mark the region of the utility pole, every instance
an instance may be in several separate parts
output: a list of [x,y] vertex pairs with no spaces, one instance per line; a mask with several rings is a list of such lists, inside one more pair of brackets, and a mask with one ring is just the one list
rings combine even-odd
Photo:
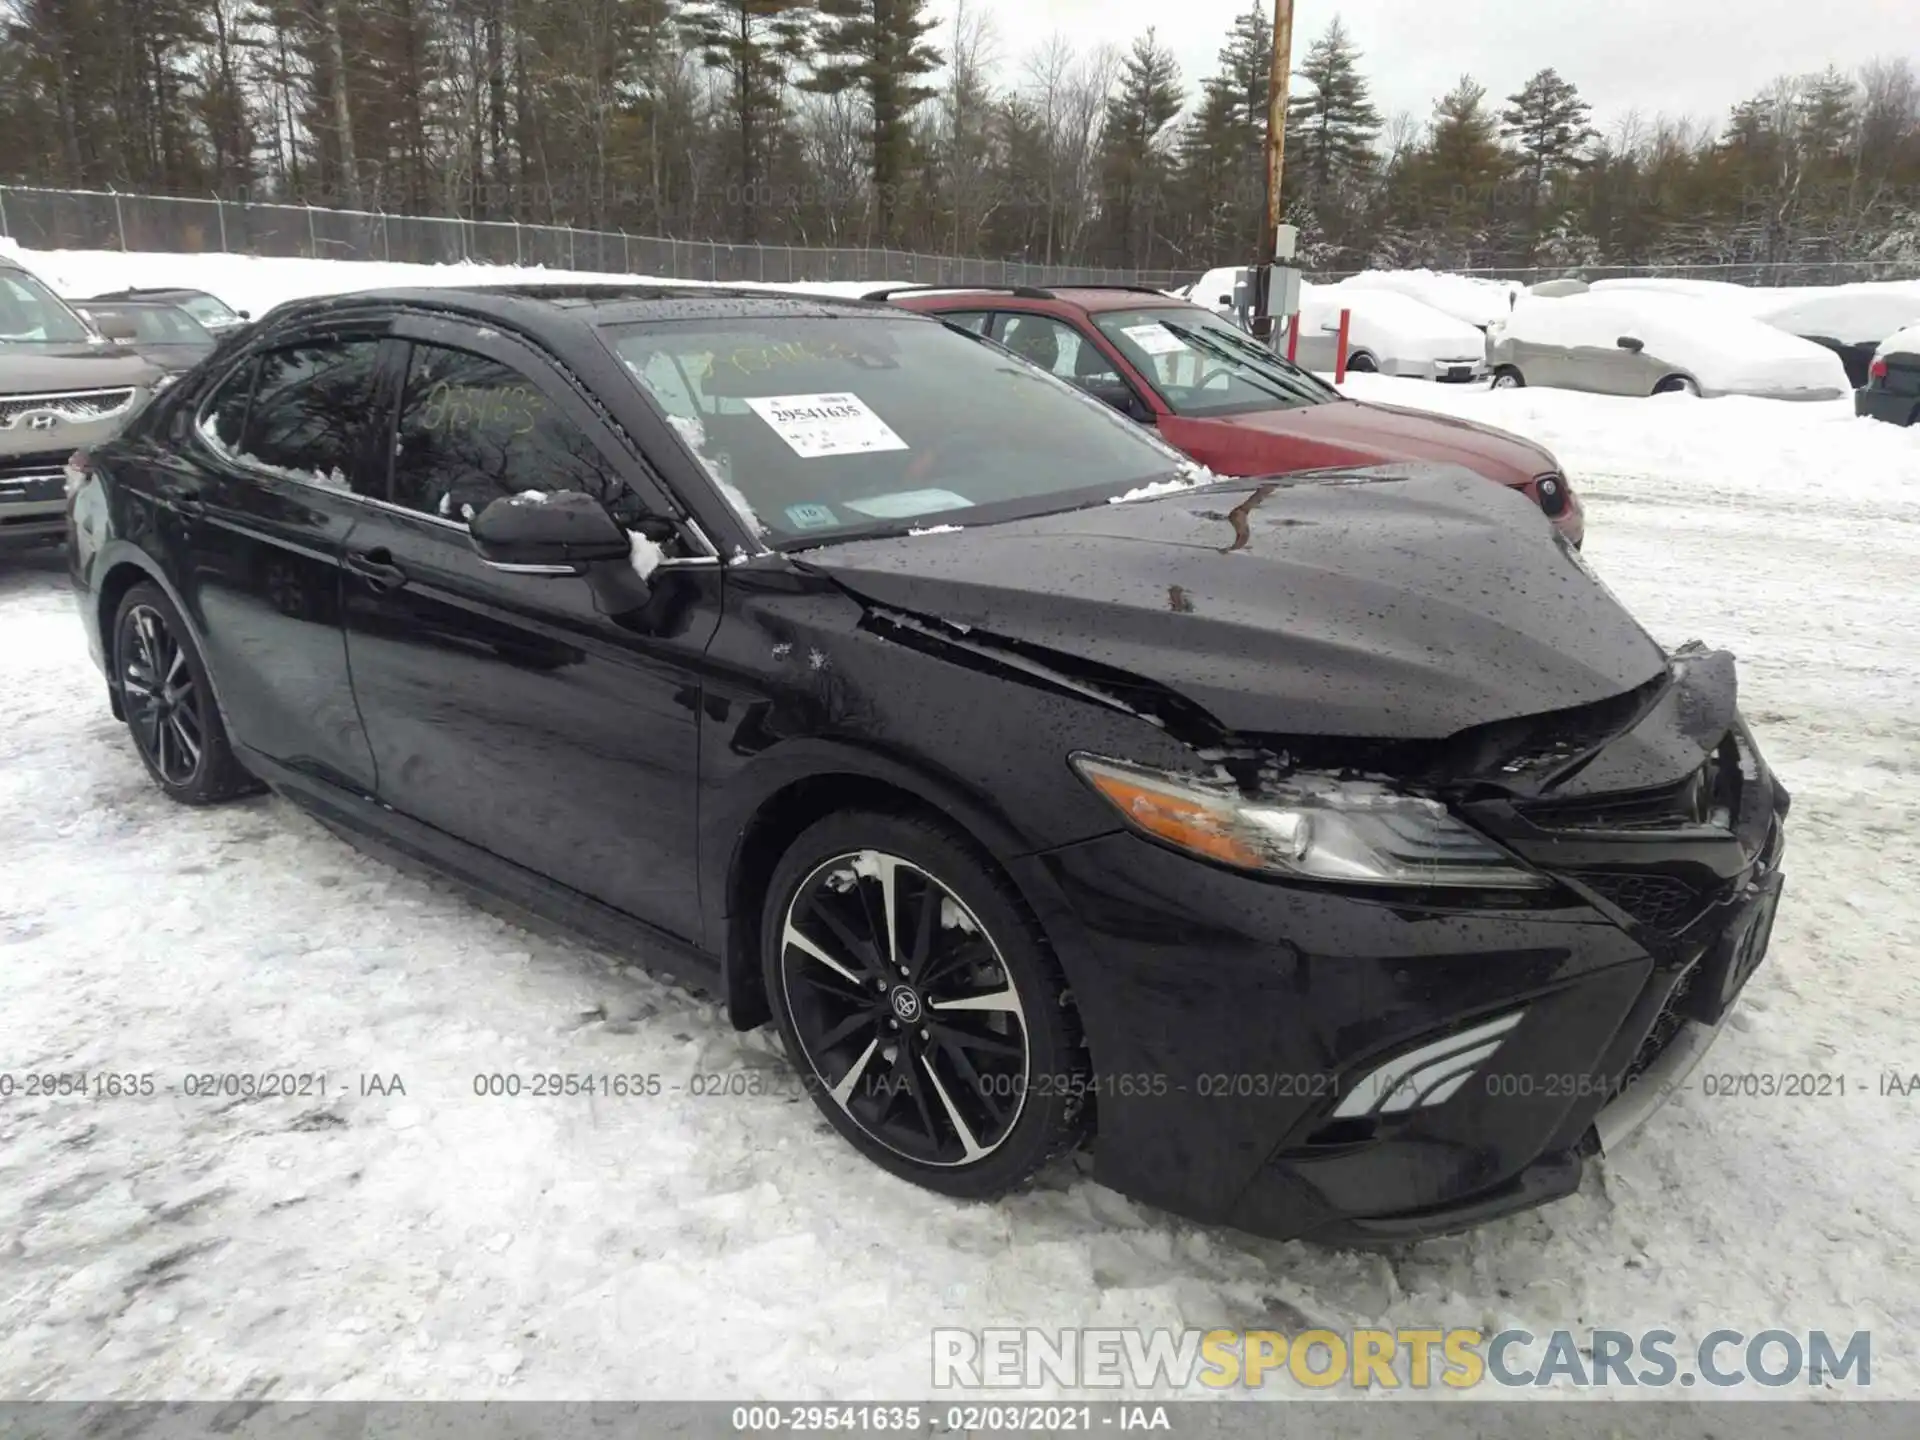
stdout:
[[1275,0],[1267,138],[1266,211],[1262,230],[1256,282],[1256,301],[1252,332],[1264,341],[1270,338],[1273,328],[1271,308],[1275,262],[1282,247],[1282,189],[1290,82],[1294,0]]

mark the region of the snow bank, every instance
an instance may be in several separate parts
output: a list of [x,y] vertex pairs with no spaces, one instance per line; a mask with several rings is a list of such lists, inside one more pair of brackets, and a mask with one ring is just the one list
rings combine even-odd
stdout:
[[1381,290],[1405,295],[1480,330],[1508,315],[1515,294],[1524,293],[1525,287],[1518,283],[1421,269],[1415,270],[1367,271],[1338,282],[1338,289]]
[[1692,375],[1706,392],[1741,393],[1808,391],[1843,395],[1851,391],[1842,362],[1830,351],[1742,314],[1728,305],[1684,293],[1596,289],[1586,294],[1561,297],[1523,296],[1496,333],[1521,342],[1552,347],[1613,350],[1623,335],[1644,341],[1646,353]]
[[[3,242],[25,264],[64,297],[81,298],[128,287],[184,287],[205,290],[257,318],[275,306],[295,299],[392,287],[551,283],[664,284],[705,287],[711,283],[658,275],[557,270],[536,266],[504,266],[473,263],[429,264],[319,260],[215,254],[124,253],[113,251],[22,250],[10,242]],[[888,282],[883,278],[857,282],[800,282],[743,287],[799,294],[857,297]]]

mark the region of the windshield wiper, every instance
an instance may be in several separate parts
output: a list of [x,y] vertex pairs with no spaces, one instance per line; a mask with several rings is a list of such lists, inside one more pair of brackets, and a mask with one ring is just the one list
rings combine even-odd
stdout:
[[[1230,348],[1205,332],[1164,320],[1161,325],[1179,338],[1203,351],[1238,367],[1239,377],[1258,388],[1265,387],[1273,397],[1285,400],[1310,401],[1316,398],[1311,392],[1299,388],[1291,377],[1277,376],[1251,364],[1252,356],[1241,352],[1237,340]],[[1247,351],[1255,351],[1255,347],[1248,343]]]

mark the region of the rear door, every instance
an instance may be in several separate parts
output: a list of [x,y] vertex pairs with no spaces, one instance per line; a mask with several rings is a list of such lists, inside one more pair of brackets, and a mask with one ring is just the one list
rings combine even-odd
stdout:
[[205,655],[232,733],[239,742],[304,774],[366,795],[374,791],[374,765],[351,689],[340,622],[341,574],[346,544],[363,509],[351,492],[366,463],[382,327],[363,320],[350,329],[317,330],[305,338],[250,355],[221,378],[197,410],[181,417],[190,430],[156,479],[157,499],[184,519],[184,563],[176,572],[183,598],[203,638]]
[[353,682],[377,764],[380,800],[402,814],[695,943],[701,941],[696,816],[701,661],[720,614],[721,566],[709,555],[671,561],[652,576],[652,599],[642,611],[620,610],[585,577],[505,572],[482,561],[471,546],[465,520],[495,499],[531,490],[592,492],[630,527],[667,511],[663,490],[639,456],[606,427],[595,408],[533,348],[496,331],[449,319],[409,317],[398,322],[387,370],[384,482],[347,555],[344,615]]

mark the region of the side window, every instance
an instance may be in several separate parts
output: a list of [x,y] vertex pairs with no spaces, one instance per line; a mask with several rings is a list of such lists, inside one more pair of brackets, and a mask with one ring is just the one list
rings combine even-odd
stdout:
[[1084,383],[1091,380],[1117,381],[1120,377],[1111,363],[1098,348],[1065,323],[1044,315],[1019,314],[1002,316],[1000,342],[1030,361],[1069,381]]
[[985,335],[990,312],[982,311],[974,312],[951,311],[937,313],[939,319],[951,325],[968,330],[976,334]]
[[258,377],[238,454],[245,460],[280,473],[333,488],[348,489],[360,460],[365,428],[374,406],[374,377],[379,341],[329,339],[267,352],[258,359]]
[[469,519],[495,499],[528,491],[578,491],[601,499],[624,524],[647,513],[614,464],[581,428],[557,411],[529,378],[509,366],[471,353],[435,345],[413,345],[398,421],[392,476],[391,502],[417,511],[455,520]]
[[258,363],[250,359],[227,377],[208,399],[201,413],[200,426],[202,435],[218,449],[229,454],[239,453]]

